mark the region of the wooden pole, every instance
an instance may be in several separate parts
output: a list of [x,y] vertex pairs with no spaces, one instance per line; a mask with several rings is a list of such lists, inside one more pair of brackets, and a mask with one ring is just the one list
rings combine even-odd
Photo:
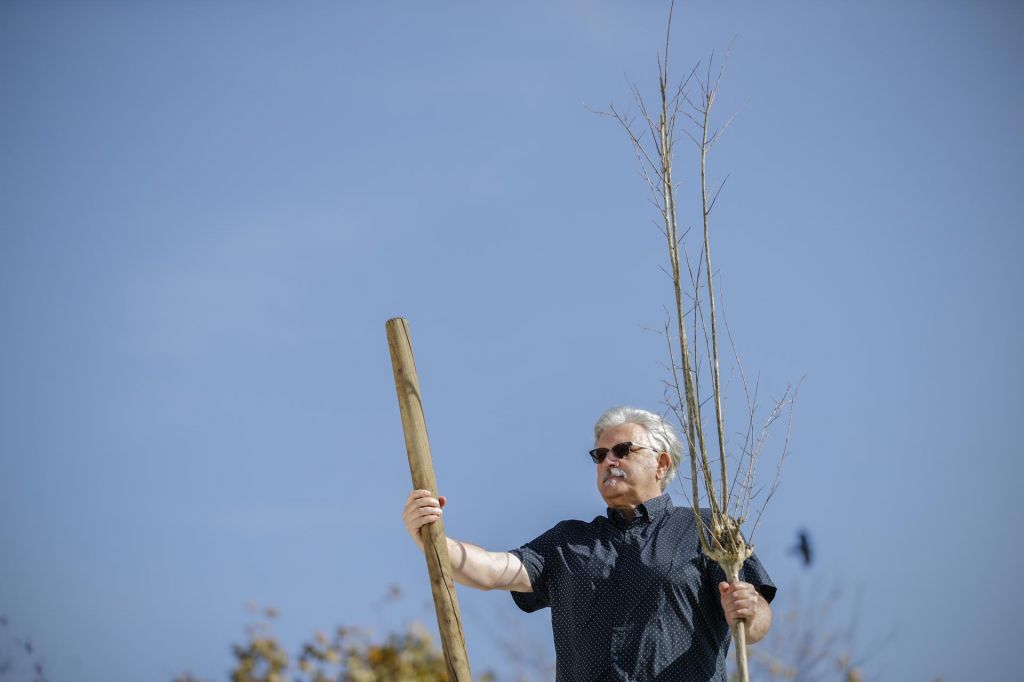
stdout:
[[[428,439],[421,397],[407,321],[403,318],[394,318],[386,321],[386,329],[411,474],[414,488],[428,490],[436,497],[438,493]],[[438,624],[450,682],[472,682],[461,619],[450,564],[443,522],[439,520],[421,528],[421,532]]]
[[[749,676],[746,637],[746,623],[742,618],[735,622],[732,632],[735,641],[736,649],[736,659],[738,679],[742,682],[749,682]],[[738,564],[733,564],[726,568],[726,579],[730,584],[734,584],[739,581],[739,568],[742,564],[742,561]]]

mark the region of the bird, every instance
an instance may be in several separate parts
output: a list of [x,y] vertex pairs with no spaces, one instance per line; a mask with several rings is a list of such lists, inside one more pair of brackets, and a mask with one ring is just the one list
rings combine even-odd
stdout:
[[811,545],[808,532],[802,529],[798,533],[798,539],[797,544],[790,549],[790,554],[799,554],[803,561],[805,567],[809,567],[812,563],[813,557]]

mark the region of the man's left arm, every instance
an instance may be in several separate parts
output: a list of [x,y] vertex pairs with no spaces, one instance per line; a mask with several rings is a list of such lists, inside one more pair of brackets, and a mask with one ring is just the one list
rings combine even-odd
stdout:
[[737,619],[742,619],[747,623],[746,638],[748,643],[752,644],[762,639],[771,627],[772,615],[770,604],[760,595],[752,584],[740,581],[731,585],[724,581],[719,584],[719,588],[722,608],[731,630]]

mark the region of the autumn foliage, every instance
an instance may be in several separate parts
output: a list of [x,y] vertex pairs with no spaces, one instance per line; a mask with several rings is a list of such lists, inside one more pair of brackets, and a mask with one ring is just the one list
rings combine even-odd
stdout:
[[[318,630],[309,641],[303,643],[295,655],[289,655],[272,630],[273,621],[279,616],[273,608],[260,611],[261,618],[247,629],[246,642],[232,646],[235,662],[230,674],[230,682],[447,682],[446,665],[442,654],[428,630],[418,623],[411,624],[405,632],[391,634],[377,642],[367,629],[341,626],[330,635]],[[175,682],[203,682],[189,673],[177,677]],[[487,674],[480,677],[481,682],[493,682],[493,675]]]

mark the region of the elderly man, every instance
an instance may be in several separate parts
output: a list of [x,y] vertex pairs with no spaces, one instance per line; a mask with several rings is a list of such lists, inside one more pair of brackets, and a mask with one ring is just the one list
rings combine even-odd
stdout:
[[[682,447],[671,426],[656,414],[636,408],[620,407],[606,411],[595,424],[596,447],[589,452],[596,466],[596,484],[609,509],[589,522],[565,520],[521,547],[509,552],[493,552],[448,537],[447,544],[455,580],[472,588],[509,590],[517,606],[528,612],[550,606],[559,682],[726,680],[725,660],[730,640],[730,627],[738,618],[747,622],[747,642],[758,642],[772,624],[769,603],[777,590],[755,555],[746,562],[737,583],[728,585],[721,570],[702,554],[691,507],[675,507],[664,489],[674,477]],[[417,489],[410,494],[403,513],[406,528],[422,549],[419,528],[438,519],[446,499]]]

